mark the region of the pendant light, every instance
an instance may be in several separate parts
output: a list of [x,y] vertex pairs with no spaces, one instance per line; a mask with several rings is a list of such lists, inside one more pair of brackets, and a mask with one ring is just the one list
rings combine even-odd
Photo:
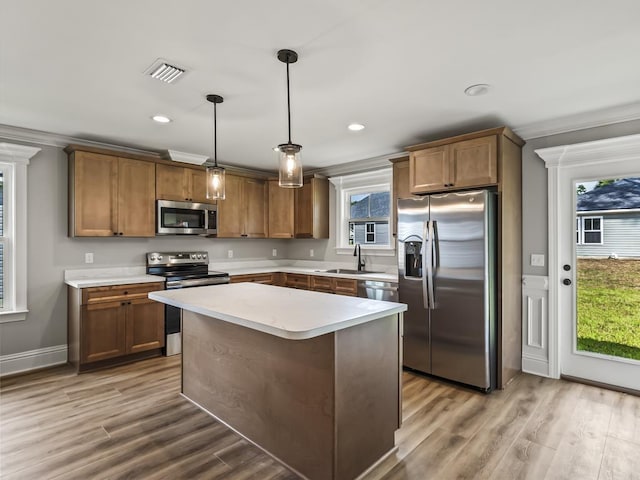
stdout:
[[303,177],[302,166],[300,156],[301,145],[292,143],[291,138],[291,116],[290,99],[289,76],[289,64],[297,62],[298,56],[296,52],[288,49],[284,49],[277,52],[277,58],[282,62],[286,64],[287,80],[287,99],[288,121],[288,142],[283,144],[278,145],[279,159],[279,186],[287,188],[297,188],[303,186]]
[[206,172],[206,198],[212,200],[225,200],[225,169],[217,165],[217,124],[216,105],[223,102],[223,97],[213,94],[208,94],[205,99],[213,104],[213,163],[210,162],[211,158],[205,162]]

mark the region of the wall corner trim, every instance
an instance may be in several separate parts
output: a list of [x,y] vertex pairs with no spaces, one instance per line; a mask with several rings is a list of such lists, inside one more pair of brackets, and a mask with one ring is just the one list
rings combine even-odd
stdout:
[[67,344],[33,350],[0,356],[0,377],[7,375],[26,372],[33,370],[59,365],[67,363]]

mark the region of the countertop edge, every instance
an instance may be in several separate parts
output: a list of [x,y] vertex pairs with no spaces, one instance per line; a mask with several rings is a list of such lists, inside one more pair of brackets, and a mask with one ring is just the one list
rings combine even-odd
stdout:
[[404,312],[408,307],[404,304],[400,304],[396,307],[392,307],[387,310],[367,314],[329,325],[310,330],[298,331],[285,330],[275,327],[251,321],[244,318],[226,314],[215,311],[202,307],[185,303],[164,297],[162,291],[148,292],[148,297],[153,300],[196,313],[221,320],[289,340],[303,340],[317,337],[329,333],[331,333],[391,315]]
[[134,284],[153,283],[164,283],[166,279],[164,277],[151,275],[135,275],[137,276],[126,277],[128,276],[117,277],[101,278],[97,277],[84,279],[80,278],[74,279],[69,279],[65,280],[65,284],[74,288],[85,288],[105,286]]

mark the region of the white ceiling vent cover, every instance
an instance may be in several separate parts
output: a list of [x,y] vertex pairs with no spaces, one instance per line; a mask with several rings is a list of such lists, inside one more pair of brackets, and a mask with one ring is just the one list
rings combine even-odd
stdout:
[[176,82],[186,71],[185,69],[174,65],[166,60],[162,59],[157,59],[144,73],[158,80],[171,84]]

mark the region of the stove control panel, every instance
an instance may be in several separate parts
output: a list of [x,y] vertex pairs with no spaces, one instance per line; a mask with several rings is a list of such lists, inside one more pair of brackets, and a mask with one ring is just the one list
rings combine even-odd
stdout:
[[203,251],[199,251],[195,252],[152,252],[147,254],[147,265],[181,265],[208,264],[208,253]]

